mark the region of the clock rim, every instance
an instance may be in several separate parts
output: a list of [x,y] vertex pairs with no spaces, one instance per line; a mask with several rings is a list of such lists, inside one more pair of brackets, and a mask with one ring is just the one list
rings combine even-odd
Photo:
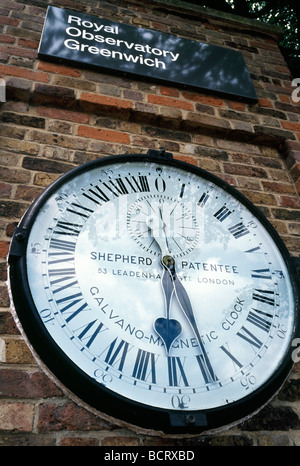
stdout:
[[[17,315],[29,343],[40,359],[56,378],[59,386],[61,384],[90,407],[118,421],[143,429],[150,429],[168,434],[192,434],[205,432],[238,423],[259,410],[275,396],[286,380],[293,366],[291,342],[300,335],[299,296],[294,265],[287,248],[271,223],[253,203],[234,187],[222,179],[203,169],[172,157],[153,154],[135,154],[131,153],[104,157],[87,162],[63,174],[46,188],[28,208],[15,231],[11,243],[8,259],[9,272],[8,277],[11,305]],[[102,386],[86,374],[64,353],[46,329],[40,318],[31,295],[27,272],[26,250],[30,231],[40,210],[52,195],[64,184],[84,172],[116,163],[126,163],[129,162],[151,162],[174,167],[199,176],[215,184],[240,201],[260,222],[270,235],[277,247],[286,265],[293,290],[294,304],[294,330],[285,355],[283,355],[281,364],[263,385],[248,395],[234,402],[220,407],[196,411],[183,411],[158,408],[129,399]],[[89,393],[85,392],[80,386],[88,383]],[[193,419],[197,419],[195,423],[190,422],[186,423],[186,419]],[[47,342],[46,349],[44,345],[44,338]]]

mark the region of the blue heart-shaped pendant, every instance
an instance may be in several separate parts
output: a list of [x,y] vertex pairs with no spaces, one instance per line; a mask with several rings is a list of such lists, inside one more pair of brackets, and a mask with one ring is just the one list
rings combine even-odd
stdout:
[[154,325],[155,330],[162,339],[166,347],[168,355],[171,346],[175,339],[181,334],[182,330],[181,324],[177,320],[173,319],[169,319],[161,317],[155,320]]

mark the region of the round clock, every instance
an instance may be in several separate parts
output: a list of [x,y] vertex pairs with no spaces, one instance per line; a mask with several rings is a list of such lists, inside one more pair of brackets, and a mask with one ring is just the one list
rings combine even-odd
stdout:
[[298,299],[291,260],[285,247],[273,228],[256,207],[227,183],[200,169],[172,158],[172,154],[150,151],[145,155],[132,154],[102,158],[77,167],[54,182],[32,205],[15,231],[9,255],[11,292],[16,312],[29,341],[43,362],[64,386],[90,406],[123,424],[170,434],[198,433],[238,422],[259,409],[278,391],[291,369],[293,344],[299,333]]

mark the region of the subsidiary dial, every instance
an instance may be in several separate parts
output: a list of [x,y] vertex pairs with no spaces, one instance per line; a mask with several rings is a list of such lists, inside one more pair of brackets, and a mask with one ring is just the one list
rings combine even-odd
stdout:
[[160,221],[162,225],[162,233],[166,239],[168,248],[172,253],[174,257],[181,257],[191,252],[198,245],[200,237],[200,230],[196,215],[189,206],[188,204],[164,195],[146,195],[134,202],[129,207],[127,217],[127,222],[128,230],[131,236],[137,243],[142,248],[146,251],[155,255],[159,255],[160,251],[156,243],[151,234],[151,230],[149,226],[149,218]]

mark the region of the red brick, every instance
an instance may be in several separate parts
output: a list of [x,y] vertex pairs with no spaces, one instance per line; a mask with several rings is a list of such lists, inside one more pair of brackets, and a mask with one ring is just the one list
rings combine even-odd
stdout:
[[132,102],[129,100],[120,99],[115,97],[111,97],[102,95],[85,93],[81,93],[80,100],[81,104],[86,102],[105,107],[114,107],[118,109],[128,109],[132,108]]
[[6,258],[8,254],[9,250],[9,242],[4,241],[0,241],[0,257],[2,258]]
[[234,177],[230,176],[227,174],[220,173],[216,173],[219,178],[220,178],[229,184],[236,187],[238,184],[238,183]]
[[25,6],[26,5],[22,5],[17,3],[16,4],[14,0],[1,0],[1,7],[4,8],[12,9],[12,8],[17,11],[19,11],[24,10]]
[[75,77],[79,77],[81,76],[81,72],[79,70],[71,68],[65,66],[52,64],[53,63],[40,62],[38,65],[38,69],[42,71],[50,72],[68,76]]
[[289,130],[294,131],[300,131],[300,123],[293,122],[287,121],[281,121],[282,127]]
[[161,94],[165,96],[175,97],[179,97],[179,91],[177,89],[173,88],[172,88],[161,86],[160,89]]
[[295,192],[292,184],[278,182],[272,181],[262,181],[262,184],[265,190],[270,192],[281,193],[288,193],[292,194]]
[[15,42],[15,38],[12,36],[11,36],[4,34],[0,34],[0,42],[5,43],[13,43]]
[[35,81],[43,82],[45,83],[49,81],[49,74],[47,73],[41,72],[37,72],[22,68],[12,66],[8,65],[0,65],[0,74],[23,78]]
[[12,56],[24,57],[25,58],[36,59],[37,57],[37,51],[35,50],[17,47],[7,46],[2,46],[0,49],[1,52],[6,53]]
[[6,183],[0,182],[0,197],[3,198],[9,198],[11,195],[12,189],[11,185]]
[[281,102],[290,103],[290,97],[284,94],[279,94],[278,96]]
[[34,40],[19,38],[18,41],[18,45],[21,45],[19,46],[35,49],[37,49],[39,45],[39,42]]
[[190,102],[174,98],[168,97],[166,97],[150,94],[148,96],[148,102],[151,103],[159,105],[178,108],[186,110],[193,110],[193,104]]
[[263,169],[258,167],[254,167],[249,165],[244,165],[236,164],[224,163],[224,169],[227,174],[233,174],[258,178],[267,178],[267,172]]
[[36,111],[37,111],[37,114],[50,118],[57,119],[72,121],[78,123],[88,123],[89,119],[88,115],[80,112],[76,112],[72,111],[53,108],[45,107],[38,107]]
[[294,196],[289,196],[281,195],[279,198],[279,205],[284,207],[291,208],[299,208],[300,206],[300,202],[298,197]]
[[295,151],[295,157],[293,157],[297,160],[300,160],[300,156],[299,158],[300,152],[300,142],[289,140],[287,140],[286,143],[287,149],[293,153],[294,153]]
[[18,369],[2,369],[0,372],[0,381],[2,396],[17,398],[42,398],[62,396],[63,394],[48,377],[38,370],[32,372],[28,372]]
[[246,104],[241,102],[235,101],[228,101],[228,107],[234,110],[241,111],[245,111],[246,109]]
[[266,107],[273,108],[272,102],[268,99],[264,98],[259,98],[258,101],[258,105],[262,107]]
[[5,24],[10,26],[14,26],[14,27],[18,25],[20,20],[9,17],[4,16],[0,16],[0,22],[1,24]]
[[94,128],[95,127],[83,126],[82,125],[78,127],[78,135],[84,137],[98,139],[111,142],[129,144],[130,142],[129,135],[125,133],[120,132],[111,130]]
[[[0,311],[0,332],[1,334],[14,335],[19,335],[19,332],[15,322],[10,312],[2,311]],[[6,281],[7,277],[6,268],[6,263],[3,263],[2,268],[1,266],[0,278],[1,280]]]
[[64,405],[57,405],[54,403],[45,403],[39,406],[39,417],[38,428],[39,432],[67,430],[83,430],[88,431],[97,429],[99,430],[108,428],[110,424],[85,410],[72,403],[68,403]]
[[184,90],[183,95],[186,99],[190,100],[207,105],[218,107],[222,107],[225,106],[225,102],[221,99],[220,98],[208,95],[203,95],[186,91],[185,92]]
[[176,155],[174,158],[178,160],[180,160],[193,165],[197,166],[197,159],[194,158],[190,156],[180,155]]

